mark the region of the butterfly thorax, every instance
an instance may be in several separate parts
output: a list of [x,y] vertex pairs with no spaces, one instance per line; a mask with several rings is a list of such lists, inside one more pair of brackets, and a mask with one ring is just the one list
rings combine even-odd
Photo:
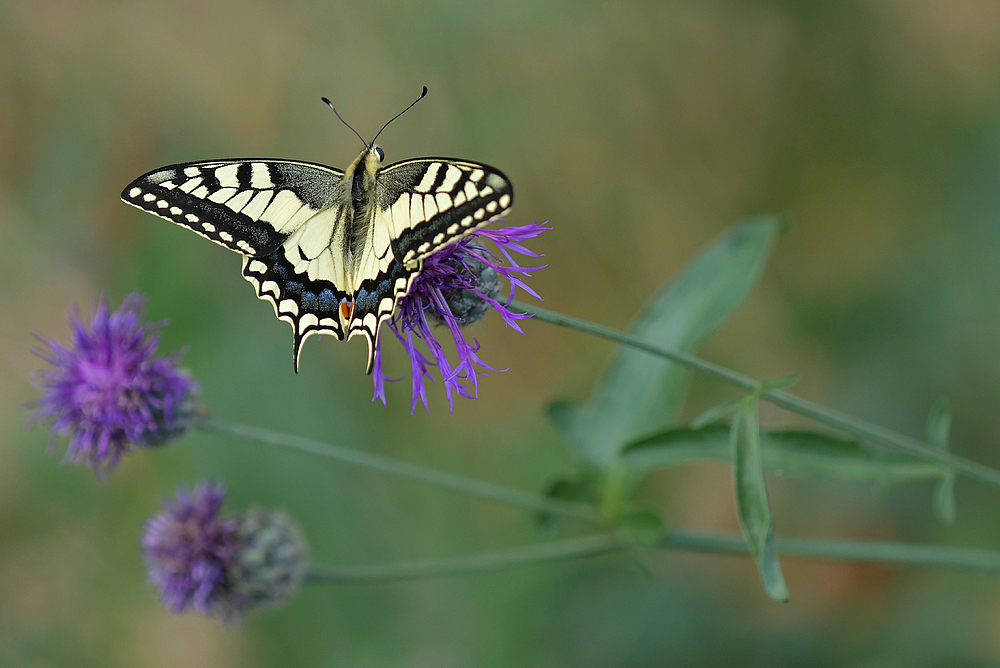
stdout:
[[346,171],[341,187],[349,187],[350,204],[346,207],[349,219],[345,221],[345,228],[341,242],[348,273],[356,273],[370,239],[375,210],[376,177],[381,165],[378,148],[374,145],[362,152]]

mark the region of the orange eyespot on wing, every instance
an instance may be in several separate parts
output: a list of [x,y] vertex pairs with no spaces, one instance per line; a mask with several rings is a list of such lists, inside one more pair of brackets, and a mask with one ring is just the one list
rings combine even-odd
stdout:
[[347,300],[343,300],[340,305],[342,319],[345,321],[350,321],[353,311],[354,305],[353,301],[349,302]]

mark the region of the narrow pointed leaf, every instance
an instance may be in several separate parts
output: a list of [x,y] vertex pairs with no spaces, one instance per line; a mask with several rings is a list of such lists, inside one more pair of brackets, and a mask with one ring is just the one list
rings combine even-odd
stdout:
[[933,445],[937,446],[943,450],[947,450],[950,430],[951,414],[949,403],[945,397],[940,397],[932,406],[927,418],[926,432],[927,440]]
[[957,511],[954,493],[955,474],[951,472],[944,475],[938,483],[935,489],[934,496],[934,507],[935,513],[942,522],[946,524],[952,524],[956,521]]
[[[783,225],[778,217],[766,216],[747,220],[733,228],[698,256],[649,304],[632,329],[632,333],[646,341],[683,352],[691,352],[723,323],[751,292],[765,266],[776,235]],[[688,388],[689,371],[677,364],[623,347],[618,353],[595,393],[574,419],[570,439],[580,459],[586,464],[599,470],[607,470],[613,465],[623,444],[640,436],[674,425]]]
[[764,473],[764,467],[759,428],[756,399],[751,397],[744,401],[733,417],[731,429],[735,493],[739,519],[752,556],[756,561],[765,593],[774,600],[787,601],[789,594],[783,577],[774,543],[773,519],[768,501]]
[[[926,429],[927,441],[943,450],[948,448],[951,418],[950,406],[946,397],[941,397],[935,402],[929,413]],[[955,474],[954,470],[947,470],[942,475],[934,493],[934,505],[935,513],[941,521],[947,524],[954,523],[957,513],[956,503],[954,495]]]
[[[941,478],[947,471],[946,467],[909,457],[872,451],[856,441],[808,430],[776,430],[760,432],[765,471],[803,477],[813,477],[872,483],[884,487],[916,480]],[[729,425],[715,423],[698,428],[684,427],[665,431],[631,443],[623,450],[622,459],[626,464],[647,471],[701,461],[712,460],[728,464],[731,460],[731,439]]]

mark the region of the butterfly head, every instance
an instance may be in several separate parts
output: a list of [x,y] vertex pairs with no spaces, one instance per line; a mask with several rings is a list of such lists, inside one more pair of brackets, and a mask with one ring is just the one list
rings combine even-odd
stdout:
[[[345,184],[350,184],[351,194],[356,212],[367,209],[371,202],[375,189],[375,184],[384,154],[382,149],[372,144],[362,152],[345,173]],[[368,215],[360,215],[360,220],[368,220]]]
[[364,169],[374,177],[384,160],[384,151],[375,144],[371,144],[369,148],[364,152],[364,156],[362,162]]

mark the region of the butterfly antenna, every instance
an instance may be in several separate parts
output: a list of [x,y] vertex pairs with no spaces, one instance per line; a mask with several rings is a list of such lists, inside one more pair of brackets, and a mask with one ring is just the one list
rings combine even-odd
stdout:
[[[369,145],[354,128],[349,125],[340,115],[335,108],[332,103],[329,99],[325,97],[321,97],[321,100],[329,106],[334,112],[339,120],[356,134],[365,146],[367,149]],[[425,90],[426,93],[426,87]]]
[[372,140],[371,144],[374,144],[375,140],[388,125],[397,118],[414,106],[418,102],[424,98],[427,94],[428,90],[426,86],[423,86],[422,92],[419,97],[406,108],[391,119],[382,127]]

